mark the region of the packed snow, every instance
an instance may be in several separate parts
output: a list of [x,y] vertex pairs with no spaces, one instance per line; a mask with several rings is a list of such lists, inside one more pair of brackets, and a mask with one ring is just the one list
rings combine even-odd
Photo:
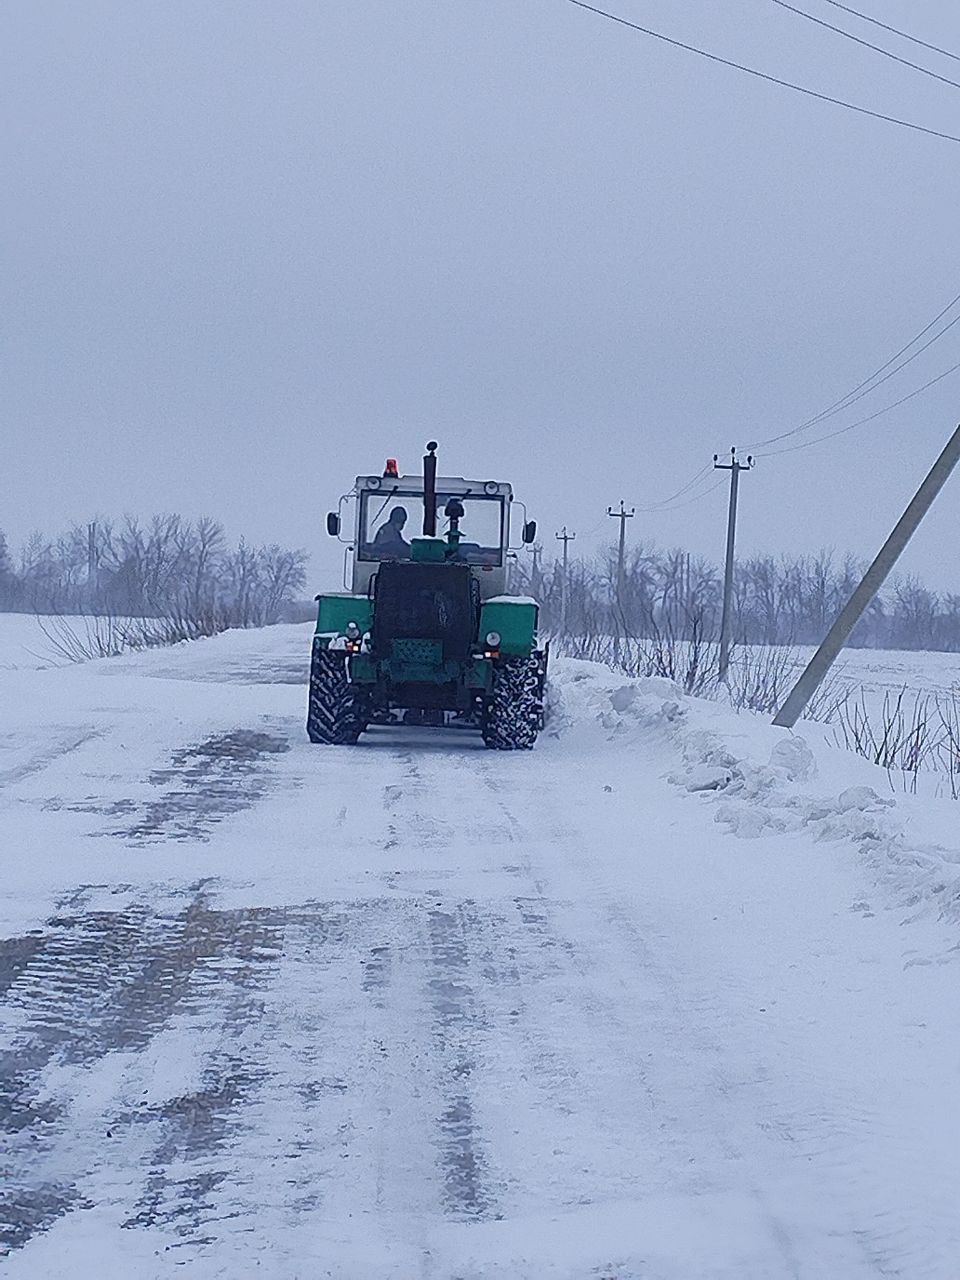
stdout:
[[309,626],[234,633],[165,650],[63,667],[10,656],[27,632],[0,645],[0,794],[5,891],[0,907],[0,1235],[11,1280],[247,1275],[444,1280],[852,1280],[881,1276],[952,1280],[959,1272],[960,850],[956,803],[892,794],[885,773],[836,748],[817,725],[792,733],[682,694],[666,680],[630,680],[590,663],[556,663],[548,728],[533,753],[490,753],[470,731],[374,729],[354,748],[311,747],[303,731]]

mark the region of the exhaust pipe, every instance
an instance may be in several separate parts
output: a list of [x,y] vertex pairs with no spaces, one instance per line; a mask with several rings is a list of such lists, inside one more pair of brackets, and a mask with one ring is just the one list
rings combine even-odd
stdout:
[[427,443],[427,453],[424,457],[423,462],[424,491],[423,498],[424,507],[423,526],[423,535],[429,537],[436,537],[437,512],[436,489],[437,460],[436,456],[437,442],[433,441]]

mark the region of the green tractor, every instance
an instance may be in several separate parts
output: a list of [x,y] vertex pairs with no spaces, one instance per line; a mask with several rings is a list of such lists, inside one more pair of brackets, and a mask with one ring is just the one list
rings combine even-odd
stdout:
[[[542,726],[547,654],[538,644],[538,606],[535,600],[507,595],[512,489],[507,483],[437,477],[436,442],[428,443],[421,476],[400,476],[394,459],[388,459],[383,475],[358,476],[354,488],[327,517],[327,532],[351,544],[351,591],[318,595],[318,616],[312,651],[307,732],[312,743],[353,744],[372,725],[396,723],[439,726],[450,724],[478,728],[487,747],[499,750],[531,749]],[[343,537],[343,506],[355,500],[354,537]],[[422,510],[422,536],[409,536],[415,510]],[[533,543],[537,525],[524,521],[522,542]]]

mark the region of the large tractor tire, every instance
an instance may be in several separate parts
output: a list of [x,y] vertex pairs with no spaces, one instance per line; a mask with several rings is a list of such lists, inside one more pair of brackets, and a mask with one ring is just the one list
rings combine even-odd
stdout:
[[485,706],[482,722],[482,735],[486,747],[497,750],[530,750],[535,744],[543,718],[541,665],[535,657],[502,659],[494,666],[493,691]]
[[312,654],[307,721],[307,733],[311,742],[332,745],[355,744],[366,726],[354,687],[349,682],[347,670],[347,655],[341,652],[330,651],[315,640]]

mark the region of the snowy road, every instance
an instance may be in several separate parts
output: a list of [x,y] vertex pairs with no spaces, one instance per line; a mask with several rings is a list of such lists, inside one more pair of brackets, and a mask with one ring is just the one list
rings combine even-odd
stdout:
[[758,1280],[888,1277],[946,1280],[960,1276],[960,1060],[956,885],[944,873],[960,854],[908,839],[921,813],[849,788],[882,787],[883,776],[822,746],[775,755],[786,735],[670,696],[659,681],[638,687],[583,664],[570,664],[556,681],[564,703],[534,754],[489,754],[470,733],[375,731],[355,749],[311,748],[302,732],[307,629],[290,626],[64,670],[0,672],[0,819],[7,890],[0,915],[0,1233],[9,1277],[237,1276]]

